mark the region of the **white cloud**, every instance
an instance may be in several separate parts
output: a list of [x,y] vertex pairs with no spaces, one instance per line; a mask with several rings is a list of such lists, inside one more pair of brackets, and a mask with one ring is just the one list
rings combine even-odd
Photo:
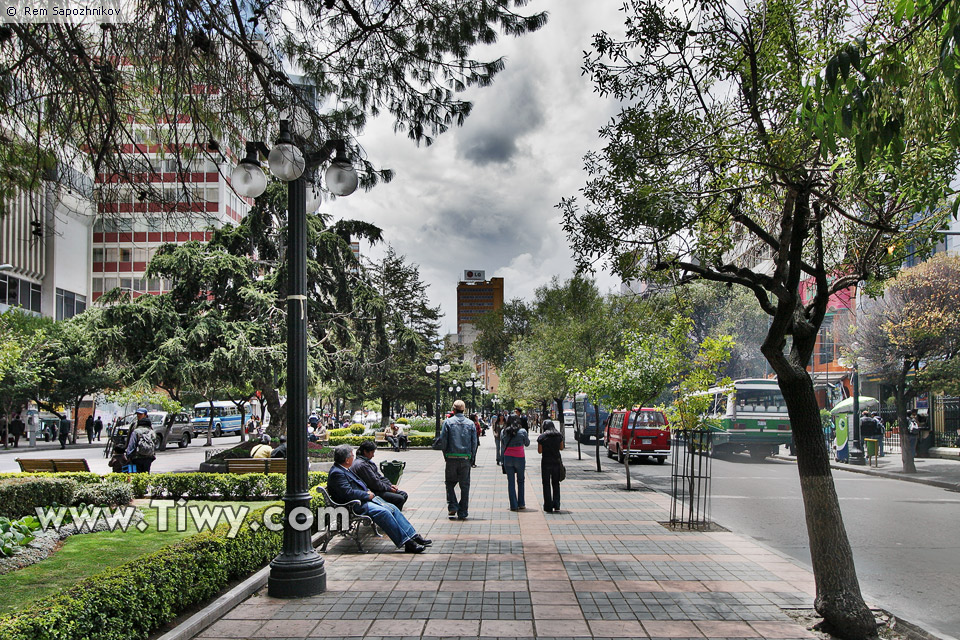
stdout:
[[[497,44],[476,53],[478,57],[506,56],[506,67],[490,87],[469,92],[475,108],[463,127],[440,135],[432,147],[418,148],[402,134],[393,134],[392,124],[386,117],[372,122],[360,140],[372,162],[396,171],[394,182],[325,205],[322,209],[338,217],[363,219],[383,228],[385,241],[421,267],[422,278],[430,285],[426,295],[445,312],[444,331],[455,331],[456,284],[464,269],[485,269],[488,275],[505,277],[505,298],[531,298],[536,288],[549,282],[554,275],[566,278],[572,275],[574,265],[555,205],[565,196],[575,195],[585,182],[581,157],[601,144],[596,133],[620,107],[595,93],[589,79],[581,75],[582,52],[589,49],[592,36],[602,30],[618,33],[622,30],[621,0],[555,0],[549,4],[541,0],[530,3],[529,11],[548,10],[551,18],[541,31],[518,39],[504,38]],[[602,290],[615,286],[612,277],[600,274]],[[362,251],[375,256],[383,249],[364,247]]]

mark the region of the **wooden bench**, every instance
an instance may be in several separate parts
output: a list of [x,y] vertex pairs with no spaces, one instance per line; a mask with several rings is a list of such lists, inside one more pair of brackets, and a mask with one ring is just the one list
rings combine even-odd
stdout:
[[282,458],[236,458],[236,459],[226,459],[227,472],[239,474],[248,473],[286,473],[286,459]]
[[[357,500],[342,504],[333,501],[323,486],[318,486],[317,490],[323,496],[325,505],[328,510],[324,518],[324,522],[318,522],[317,526],[324,529],[323,542],[320,549],[321,552],[326,552],[329,541],[335,536],[338,535],[352,539],[357,545],[358,550],[362,553],[366,553],[361,541],[363,525],[368,525],[376,537],[383,537],[371,517],[354,511],[354,507],[359,507],[361,503]],[[348,518],[347,527],[343,527],[342,517],[338,517],[332,510],[342,510],[341,513],[346,513]]]
[[383,445],[387,445],[388,443],[385,436],[385,431],[375,431],[375,442],[378,446]]
[[22,472],[91,472],[86,459],[16,459],[20,466]]

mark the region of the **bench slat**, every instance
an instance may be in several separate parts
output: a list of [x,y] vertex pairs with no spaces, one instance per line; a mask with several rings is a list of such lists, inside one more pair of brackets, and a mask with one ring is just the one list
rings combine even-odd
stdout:
[[286,473],[286,459],[278,458],[267,458],[263,459],[226,459],[228,473]]
[[52,473],[61,472],[90,472],[87,459],[17,459],[22,472],[48,472]]

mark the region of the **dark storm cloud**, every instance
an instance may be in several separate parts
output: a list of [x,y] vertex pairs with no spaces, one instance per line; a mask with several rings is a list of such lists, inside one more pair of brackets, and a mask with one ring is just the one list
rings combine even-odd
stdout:
[[510,75],[508,82],[516,85],[493,100],[482,94],[475,110],[458,138],[457,155],[478,165],[499,164],[509,163],[521,152],[517,141],[541,128],[544,121],[543,109],[535,84],[519,73]]

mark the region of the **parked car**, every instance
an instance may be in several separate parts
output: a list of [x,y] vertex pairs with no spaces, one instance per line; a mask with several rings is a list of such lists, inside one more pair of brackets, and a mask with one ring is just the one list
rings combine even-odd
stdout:
[[622,462],[628,454],[632,457],[645,456],[656,459],[659,464],[663,464],[670,452],[670,434],[667,419],[661,411],[651,408],[636,408],[632,410],[616,410],[611,412],[605,431],[605,442],[608,456]]
[[191,416],[187,413],[180,413],[174,414],[167,414],[159,424],[154,423],[154,430],[157,442],[157,449],[161,451],[166,449],[169,443],[177,442],[178,447],[183,448],[189,446],[192,438],[192,421]]

